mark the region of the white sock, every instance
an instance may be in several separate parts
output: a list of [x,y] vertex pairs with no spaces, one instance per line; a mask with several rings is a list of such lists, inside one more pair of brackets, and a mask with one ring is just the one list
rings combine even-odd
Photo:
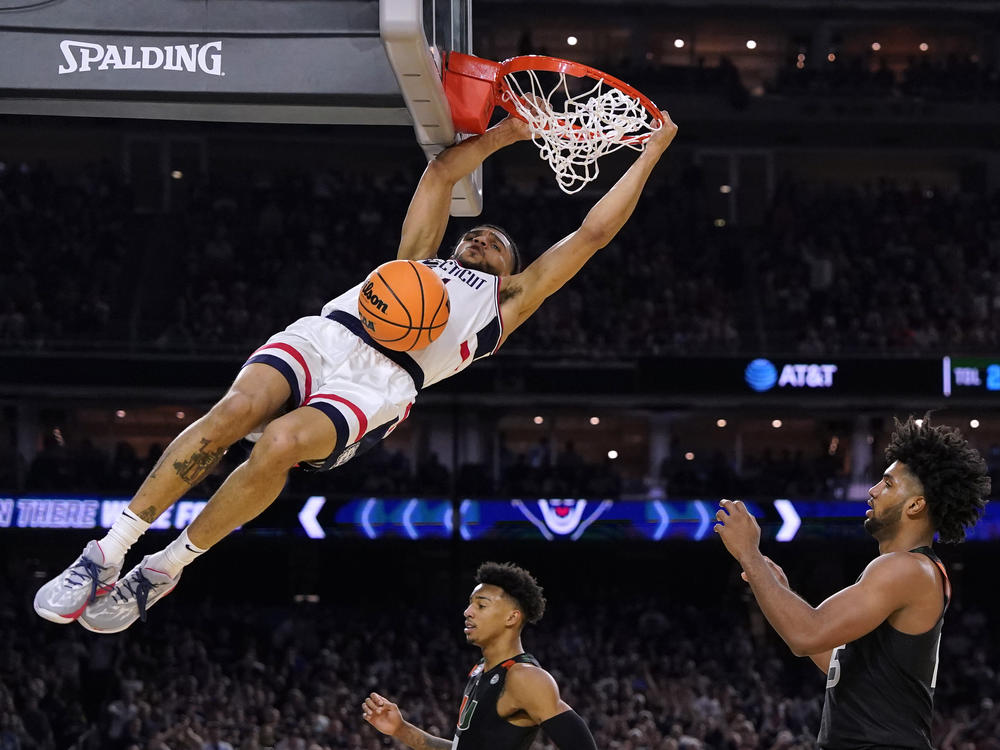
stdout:
[[189,564],[206,551],[193,545],[188,536],[186,528],[180,536],[161,551],[150,556],[145,566],[166,574],[172,578],[176,577],[185,566]]
[[124,559],[125,555],[129,549],[145,531],[149,528],[151,524],[140,519],[125,507],[103,538],[98,543],[104,554],[105,562],[116,563]]

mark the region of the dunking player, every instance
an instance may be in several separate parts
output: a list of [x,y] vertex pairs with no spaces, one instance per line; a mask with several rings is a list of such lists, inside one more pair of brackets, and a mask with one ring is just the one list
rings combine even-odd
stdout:
[[961,542],[983,511],[991,487],[984,460],[957,431],[910,417],[904,424],[898,421],[886,452],[887,467],[880,481],[871,488],[864,527],[879,543],[879,555],[866,568],[857,581],[813,608],[791,591],[783,571],[757,549],[761,531],[742,503],[722,500],[715,527],[730,553],[737,559],[765,616],[796,655],[808,655],[828,677],[818,745],[828,749],[931,748],[931,720],[942,624],[950,598],[950,585],[944,566],[930,547],[936,533],[943,542]]
[[397,705],[376,693],[371,693],[362,706],[362,716],[375,728],[416,750],[527,750],[541,727],[560,750],[596,750],[596,744],[583,719],[561,699],[556,682],[522,646],[521,633],[525,624],[537,622],[544,614],[545,600],[537,581],[525,570],[515,565],[489,562],[479,566],[474,587],[464,614],[466,640],[482,649],[482,658],[470,673],[460,707],[453,741],[436,737],[405,721]]
[[[552,294],[573,277],[596,252],[610,242],[630,216],[652,170],[678,130],[665,112],[665,121],[621,179],[593,206],[579,228],[548,249],[522,271],[518,249],[504,229],[484,224],[465,233],[446,261],[435,257],[447,226],[452,186],[498,149],[531,136],[526,123],[510,117],[484,133],[445,150],[425,168],[403,223],[398,258],[424,262],[448,283],[451,312],[445,331],[427,349],[401,354],[380,347],[366,334],[356,313],[359,285],[326,304],[320,315],[302,318],[272,338],[251,357],[220,402],[176,438],[104,538],[90,542],[76,561],[37,592],[34,603],[37,614],[60,624],[78,619],[88,629],[104,632],[123,631],[176,585],[184,566],[271,504],[284,486],[289,469],[302,462],[331,469],[386,436],[406,415],[420,391],[494,352]],[[145,558],[123,578],[118,578],[126,552],[157,517],[210,472],[231,444],[249,434],[262,431],[247,461],[232,472],[186,531],[163,550]]]

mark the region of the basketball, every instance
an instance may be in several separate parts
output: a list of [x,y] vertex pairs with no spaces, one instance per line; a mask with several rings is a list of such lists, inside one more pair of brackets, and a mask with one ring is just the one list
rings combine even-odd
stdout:
[[441,334],[449,320],[450,304],[444,283],[431,269],[420,263],[408,260],[394,260],[379,266],[367,278],[361,288],[358,299],[358,310],[363,325],[373,340],[386,348],[397,351],[413,351],[425,348]]

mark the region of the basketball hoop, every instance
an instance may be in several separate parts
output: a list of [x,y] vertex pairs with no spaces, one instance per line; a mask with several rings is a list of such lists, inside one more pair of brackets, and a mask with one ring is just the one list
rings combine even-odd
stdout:
[[663,118],[653,102],[627,83],[591,67],[558,58],[531,55],[515,57],[499,63],[451,51],[447,57],[442,80],[457,131],[468,133],[484,133],[494,107],[499,106],[528,123],[534,142],[555,173],[559,187],[568,194],[577,192],[599,175],[598,158],[624,147],[640,151],[648,138],[661,126]]

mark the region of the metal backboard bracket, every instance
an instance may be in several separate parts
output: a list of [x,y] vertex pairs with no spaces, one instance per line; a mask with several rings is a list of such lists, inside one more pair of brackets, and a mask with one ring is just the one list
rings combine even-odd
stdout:
[[[443,51],[429,44],[425,33],[423,0],[380,0],[380,34],[388,59],[397,79],[401,93],[413,120],[416,138],[429,161],[460,138],[455,132],[448,103],[441,80],[441,58]],[[479,216],[483,205],[481,166],[457,183],[452,193],[451,216]],[[467,41],[460,46],[472,46]]]

